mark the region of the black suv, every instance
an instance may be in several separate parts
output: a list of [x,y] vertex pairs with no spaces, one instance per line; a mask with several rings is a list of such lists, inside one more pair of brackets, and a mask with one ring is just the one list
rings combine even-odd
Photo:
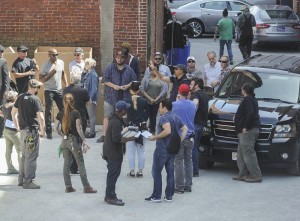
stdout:
[[236,162],[238,140],[234,125],[233,118],[242,99],[241,92],[241,88],[245,82],[250,82],[254,84],[256,97],[258,101],[260,120],[260,133],[255,148],[257,155],[260,164],[270,164],[287,168],[287,172],[292,175],[300,175],[300,79],[300,57],[280,55],[256,55],[235,66],[226,78],[216,93],[213,99],[209,101],[209,115],[208,126],[200,142],[200,168],[212,168],[215,162]]

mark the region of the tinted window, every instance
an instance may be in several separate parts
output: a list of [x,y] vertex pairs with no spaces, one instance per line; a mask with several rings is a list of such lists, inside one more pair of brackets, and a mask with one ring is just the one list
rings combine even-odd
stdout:
[[227,8],[227,6],[226,1],[219,1],[217,2],[209,2],[205,3],[204,8],[208,9],[221,10],[225,10],[223,9]]
[[260,14],[260,18],[263,20],[278,19],[297,19],[297,17],[295,13],[293,11],[289,10],[261,10]]
[[233,11],[241,11],[242,6],[246,4],[244,4],[239,2],[230,2],[232,12]]

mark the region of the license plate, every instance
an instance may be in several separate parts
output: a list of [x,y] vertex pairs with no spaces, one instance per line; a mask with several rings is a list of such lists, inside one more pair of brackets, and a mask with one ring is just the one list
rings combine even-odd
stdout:
[[237,152],[232,152],[232,160],[236,161],[237,159]]
[[285,27],[283,26],[278,26],[277,28],[277,32],[285,32]]

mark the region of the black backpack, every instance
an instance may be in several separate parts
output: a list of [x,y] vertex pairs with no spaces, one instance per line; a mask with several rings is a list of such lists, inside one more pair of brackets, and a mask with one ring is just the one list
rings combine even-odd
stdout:
[[170,141],[167,147],[167,149],[168,153],[173,154],[178,154],[179,150],[180,150],[181,142],[180,136],[179,135],[177,130],[176,132],[176,126],[174,117],[171,115],[172,120],[173,118],[173,126],[171,123],[171,134]]
[[251,13],[250,15],[247,19],[247,16],[244,14],[243,14],[245,18],[245,23],[243,27],[242,28],[242,34],[245,35],[253,35],[252,24],[251,20],[251,16],[253,16]]

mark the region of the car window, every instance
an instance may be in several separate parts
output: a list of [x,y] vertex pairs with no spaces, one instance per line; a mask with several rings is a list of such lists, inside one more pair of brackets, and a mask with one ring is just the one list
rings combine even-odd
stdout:
[[230,2],[232,12],[233,11],[241,11],[242,7],[242,6],[246,5],[245,4],[238,2]]
[[214,2],[208,2],[204,4],[204,8],[208,9],[219,10],[223,10],[228,7],[227,6],[227,5],[226,1],[216,1]]
[[293,11],[289,10],[261,10],[260,15],[261,20],[279,19],[297,19],[297,17],[295,13]]

